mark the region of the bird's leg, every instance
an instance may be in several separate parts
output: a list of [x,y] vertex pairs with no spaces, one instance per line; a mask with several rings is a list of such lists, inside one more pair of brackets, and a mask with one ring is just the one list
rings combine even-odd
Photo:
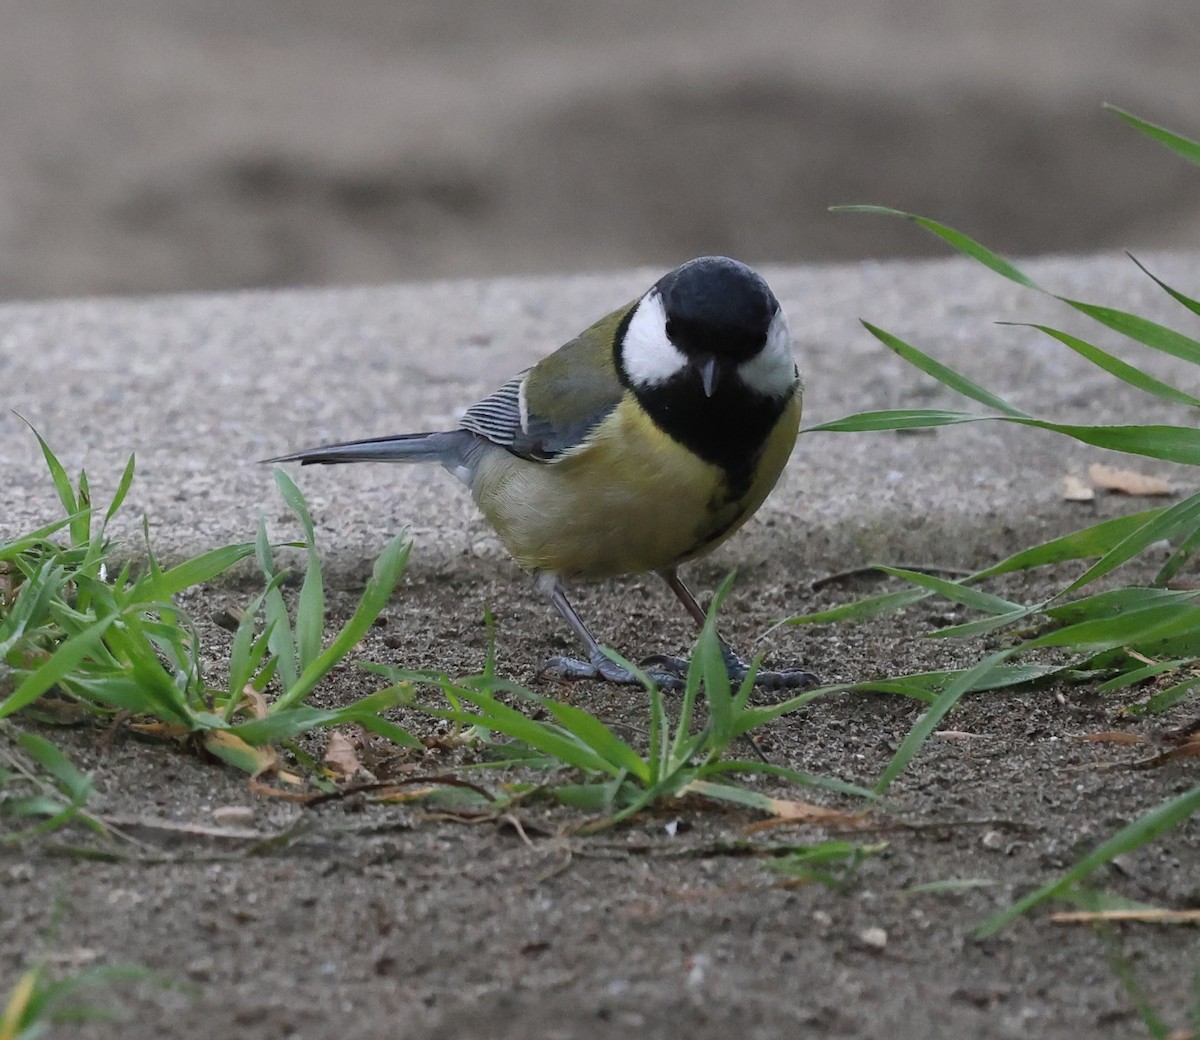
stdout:
[[[550,673],[567,680],[596,679],[627,685],[640,685],[640,679],[627,669],[623,668],[604,654],[599,644],[567,599],[565,590],[555,574],[540,572],[535,579],[535,587],[548,596],[552,605],[580,639],[588,653],[588,662],[558,655],[550,658],[541,667],[540,674]],[[653,669],[646,674],[661,687],[667,689],[680,689],[683,684],[681,677],[673,672]]]
[[[789,669],[781,671],[759,671],[755,677],[755,685],[767,689],[784,689],[815,685],[817,680],[813,673],[800,669]],[[672,568],[658,572],[700,629],[706,623],[706,614],[675,570]],[[685,678],[690,664],[687,660],[661,655],[653,655],[640,662],[641,666],[651,668]],[[718,633],[718,639],[725,665],[731,681],[736,684],[744,680],[750,669]]]

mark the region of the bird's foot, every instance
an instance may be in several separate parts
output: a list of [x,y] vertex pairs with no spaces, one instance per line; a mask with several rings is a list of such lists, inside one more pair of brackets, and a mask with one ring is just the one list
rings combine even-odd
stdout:
[[[641,678],[602,654],[594,655],[588,662],[561,656],[555,656],[548,659],[539,670],[539,675],[549,674],[568,681],[588,679],[598,679],[622,685],[641,685]],[[681,675],[673,671],[653,667],[643,669],[648,677],[660,688],[670,690],[683,689],[685,672]]]
[[[769,690],[795,689],[817,685],[817,677],[812,673],[802,669],[786,669],[779,671],[760,671],[756,673],[754,683],[756,687]],[[639,662],[643,668],[676,676],[681,684],[685,681],[690,665],[689,660],[665,655],[652,655]],[[740,684],[749,673],[750,668],[735,652],[722,642],[722,654],[728,675],[733,684]]]

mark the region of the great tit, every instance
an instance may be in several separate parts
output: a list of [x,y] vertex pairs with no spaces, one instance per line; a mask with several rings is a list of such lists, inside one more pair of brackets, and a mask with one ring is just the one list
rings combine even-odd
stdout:
[[[698,626],[704,623],[704,612],[676,572],[679,565],[707,554],[733,534],[762,504],[787,463],[798,433],[803,390],[786,317],[765,280],[748,266],[727,257],[700,257],[671,270],[636,301],[619,308],[467,410],[457,430],[399,435],[323,446],[267,460],[308,464],[360,462],[438,462],[464,483],[516,562],[535,576],[535,584],[585,645],[588,661],[553,656],[542,668],[567,679],[596,678],[634,684],[635,676],[609,659],[567,599],[564,579],[598,579],[653,571],[662,577]],[[688,663],[655,654],[641,664],[660,686],[678,688]],[[758,685],[775,688],[808,685],[814,676],[799,669],[757,674]],[[743,680],[748,668],[722,640],[725,662],[733,681]]]

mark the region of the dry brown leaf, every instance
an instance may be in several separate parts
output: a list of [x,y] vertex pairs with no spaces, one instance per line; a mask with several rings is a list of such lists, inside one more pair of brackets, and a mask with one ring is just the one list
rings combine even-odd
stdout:
[[1106,731],[1095,733],[1078,735],[1077,739],[1092,742],[1098,742],[1120,744],[1142,744],[1150,742],[1148,738],[1136,733],[1121,731]]
[[1063,499],[1067,501],[1085,502],[1095,500],[1095,490],[1078,476],[1068,475],[1063,478]]
[[[252,776],[248,785],[250,790],[256,795],[304,804],[308,804],[315,796],[310,792],[299,790],[286,790],[264,782]],[[299,776],[293,773],[278,770],[274,775],[278,779],[299,788],[303,782]]]
[[268,712],[268,706],[265,696],[261,691],[254,688],[250,683],[243,688],[243,700],[238,708],[242,710],[247,710],[254,719],[266,719]]
[[154,720],[143,722],[129,722],[129,729],[145,736],[162,739],[185,739],[191,732],[185,727],[175,723]]
[[344,781],[350,779],[363,770],[352,741],[342,732],[335,730],[330,733],[322,763],[333,773],[333,779]]
[[1154,768],[1180,758],[1200,757],[1200,743],[1190,742],[1172,748],[1157,755],[1131,763],[1131,768],[1138,769]]
[[862,827],[868,823],[869,818],[867,813],[846,813],[806,803],[774,799],[769,799],[774,805],[775,816],[768,819],[754,822],[742,828],[743,834],[752,834],[778,827],[792,825],[798,823],[812,823],[836,827]]
[[1089,466],[1089,477],[1096,487],[1132,496],[1164,496],[1173,494],[1172,486],[1164,479],[1102,464],[1095,463]]

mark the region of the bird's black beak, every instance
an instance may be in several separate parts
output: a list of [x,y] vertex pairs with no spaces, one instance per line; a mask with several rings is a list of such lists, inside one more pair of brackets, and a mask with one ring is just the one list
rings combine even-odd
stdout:
[[720,372],[716,358],[710,356],[699,361],[696,365],[706,397],[712,398],[720,378]]

